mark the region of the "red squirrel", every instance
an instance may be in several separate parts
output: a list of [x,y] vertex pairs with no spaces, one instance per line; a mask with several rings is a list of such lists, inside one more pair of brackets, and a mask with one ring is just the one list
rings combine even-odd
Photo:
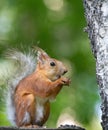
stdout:
[[35,60],[36,58],[30,54],[27,55],[19,51],[13,50],[8,52],[8,58],[9,58],[16,61],[16,64],[20,64],[16,74],[12,79],[8,81],[8,88],[9,86],[8,97],[7,106],[8,116],[11,122],[15,125],[19,127],[24,127],[35,128],[43,126],[44,124],[47,120],[49,116],[50,112],[50,102],[53,98],[54,100],[64,85],[69,85],[70,81],[70,79],[62,76],[68,71],[64,64],[60,61],[56,59],[50,57],[45,51],[40,48],[36,47],[37,53],[37,61]]

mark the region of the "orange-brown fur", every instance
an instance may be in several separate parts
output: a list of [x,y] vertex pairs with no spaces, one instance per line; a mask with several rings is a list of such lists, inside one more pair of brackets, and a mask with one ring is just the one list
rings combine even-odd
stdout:
[[[67,72],[67,70],[65,66],[59,61],[55,59],[51,58],[42,50],[40,50],[38,56],[38,63],[35,72],[21,80],[17,86],[14,95],[14,102],[16,114],[16,122],[17,126],[22,127],[33,127],[42,126],[47,120],[49,116],[50,110],[50,100],[55,98],[63,86],[64,85],[69,85],[69,81],[70,82],[68,78],[62,77],[63,74]],[[52,66],[51,67],[50,62],[54,62],[56,66]],[[38,120],[36,116],[38,116],[39,120]],[[40,110],[36,110],[39,109],[40,107]],[[39,111],[40,113],[37,112]]]

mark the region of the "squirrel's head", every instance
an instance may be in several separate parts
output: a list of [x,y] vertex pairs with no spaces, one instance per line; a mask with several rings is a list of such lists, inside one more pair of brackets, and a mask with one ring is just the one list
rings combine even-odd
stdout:
[[41,74],[42,73],[52,81],[56,80],[66,73],[68,71],[64,64],[60,61],[55,59],[51,58],[46,52],[39,48],[38,52],[37,53],[37,70],[38,68],[40,72],[41,70]]

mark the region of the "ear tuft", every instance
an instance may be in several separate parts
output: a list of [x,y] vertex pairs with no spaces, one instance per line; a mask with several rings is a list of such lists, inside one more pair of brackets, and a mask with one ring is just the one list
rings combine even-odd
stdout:
[[43,61],[42,58],[42,54],[39,50],[37,53],[37,60],[38,62],[42,62]]
[[49,58],[50,58],[47,53],[40,48],[38,48],[37,53],[37,61],[42,63],[42,65],[45,61],[46,60]]

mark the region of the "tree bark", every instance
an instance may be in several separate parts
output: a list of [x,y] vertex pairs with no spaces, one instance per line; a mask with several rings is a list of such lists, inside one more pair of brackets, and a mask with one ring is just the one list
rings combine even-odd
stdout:
[[91,42],[92,51],[96,60],[96,68],[97,82],[99,86],[99,90],[102,102],[101,106],[102,114],[102,120],[101,124],[103,128],[103,130],[108,130],[108,0],[83,0],[84,5],[85,13],[87,24],[87,26],[85,30],[88,32],[89,38]]

